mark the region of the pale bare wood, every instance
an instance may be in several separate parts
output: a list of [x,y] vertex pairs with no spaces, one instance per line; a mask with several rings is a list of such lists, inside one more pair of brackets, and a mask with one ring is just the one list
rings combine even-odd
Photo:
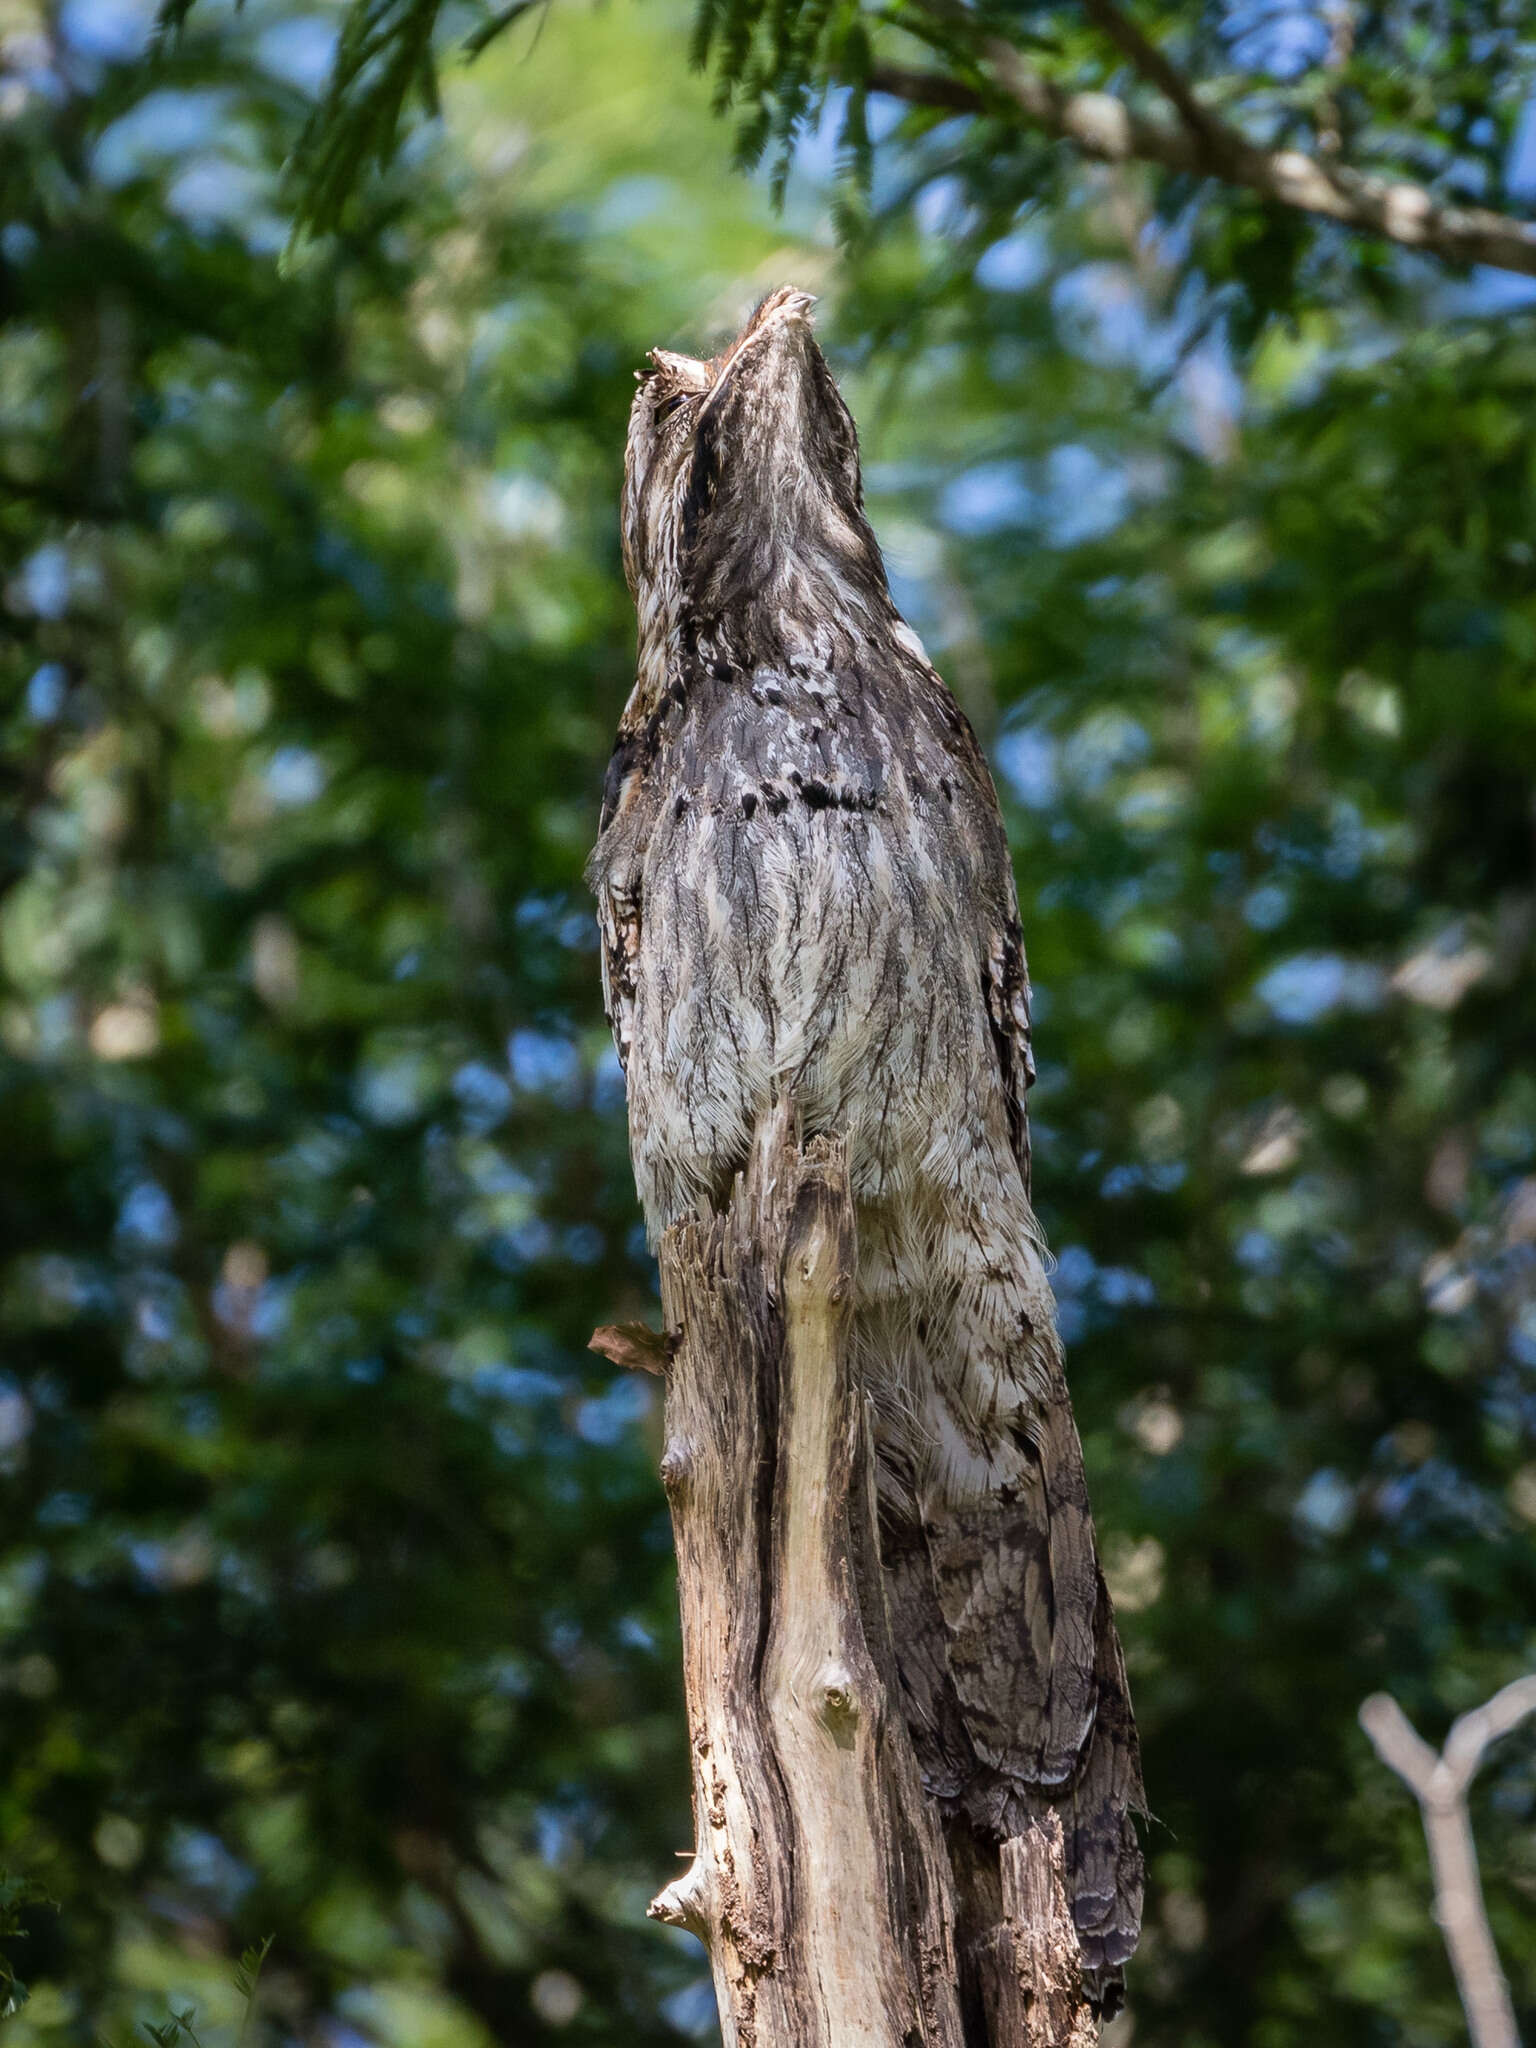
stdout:
[[1512,2002],[1487,1918],[1467,1802],[1467,1791],[1487,1748],[1536,1710],[1536,1674],[1512,1682],[1480,1707],[1460,1717],[1451,1728],[1443,1752],[1437,1753],[1415,1730],[1396,1701],[1386,1693],[1373,1694],[1360,1706],[1359,1721],[1383,1761],[1405,1782],[1420,1804],[1435,1891],[1435,1910],[1457,1982],[1474,2048],[1520,2048]]
[[784,1343],[772,1568],[773,1614],[762,1679],[768,1723],[797,1824],[797,1858],[807,1966],[832,2041],[876,2048],[899,2022],[902,1930],[891,1926],[879,1824],[876,1746],[886,1701],[858,1622],[846,1523],[855,1462],[862,1450],[862,1415],[839,1382],[852,1281],[852,1236],[832,1185],[808,1181],[797,1205],[784,1260]]
[[[926,1797],[902,1713],[879,1559],[870,1418],[851,1371],[848,1344],[856,1245],[843,1146],[821,1138],[803,1149],[788,1105],[765,1122],[726,1215],[670,1230],[659,1249],[668,1346],[664,1479],[675,1529],[693,1776],[696,1859],[651,1905],[652,1916],[697,1933],[708,1946],[726,2048],[1087,2048],[1096,2037],[1065,1892],[1060,1824],[1004,1846],[1000,1972],[1010,1991],[963,2015],[958,1991],[952,1875],[937,1807]],[[652,1367],[657,1349],[629,1331],[611,1353]]]
[[1059,1818],[1052,1812],[1025,1834],[1006,1841],[1001,1848],[1002,1924],[983,1963],[983,1986],[994,2041],[1018,2048],[1094,2048],[1099,2028],[1085,1995],[1079,1946],[1065,1892],[1063,1835]]

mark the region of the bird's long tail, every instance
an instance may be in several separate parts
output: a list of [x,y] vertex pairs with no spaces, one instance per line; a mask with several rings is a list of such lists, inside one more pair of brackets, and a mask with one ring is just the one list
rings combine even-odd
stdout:
[[891,1351],[903,1338],[877,1313],[861,1320],[866,1385],[882,1373],[873,1353],[884,1349],[886,1378],[925,1394],[889,1410],[881,1444],[882,1552],[906,1713],[926,1783],[945,1813],[955,1875],[961,1944],[983,1947],[1000,1919],[999,1844],[1054,1811],[1062,1825],[1066,1884],[1090,1990],[1106,2014],[1119,2007],[1124,1965],[1137,1943],[1142,1906],[1142,1860],[1134,1819],[1144,1811],[1139,1751],[1117,1631],[1097,1552],[1078,1436],[1053,1331],[1039,1314],[1020,1316],[1014,1289],[989,1302],[967,1301],[964,1369],[935,1371],[935,1339],[956,1339],[954,1322],[927,1318],[928,1359],[890,1373]]

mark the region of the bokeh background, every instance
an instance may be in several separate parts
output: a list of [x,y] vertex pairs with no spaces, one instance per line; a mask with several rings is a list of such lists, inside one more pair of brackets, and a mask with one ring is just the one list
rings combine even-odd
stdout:
[[[32,1996],[5,2024],[8,2048],[132,2041],[189,2003],[205,2042],[233,2039],[233,1958],[274,1936],[249,2040],[343,2048],[707,2040],[713,2011],[698,1945],[643,1918],[690,1836],[671,1561],[652,1388],[584,1351],[594,1322],[654,1312],[581,867],[633,650],[614,519],[631,372],[652,343],[710,346],[771,283],[807,284],[865,438],[869,502],[897,592],[989,746],[1009,816],[1037,997],[1036,1171],[1093,1491],[1144,1732],[1152,1887],[1121,2048],[1437,2047],[1463,2038],[1412,1804],[1356,1728],[1359,1700],[1388,1687],[1429,1735],[1531,1663],[1536,1640],[1536,687],[1536,318],[1524,285],[1412,261],[1272,263],[1246,215],[1223,251],[1149,206],[1134,174],[1081,173],[1036,196],[1029,163],[930,123],[876,163],[873,237],[849,232],[831,118],[802,138],[777,212],[763,176],[737,175],[677,0],[564,5],[447,73],[442,121],[417,125],[332,236],[293,241],[282,164],[327,74],[337,15],[305,0],[204,1],[154,64],[139,0],[0,1],[0,1772],[0,1851],[14,1887],[38,1888],[6,1950]],[[1474,1795],[1491,1915],[1527,2026],[1536,2026],[1536,1747],[1499,1750]],[[1278,68],[1309,18],[1279,11]]]

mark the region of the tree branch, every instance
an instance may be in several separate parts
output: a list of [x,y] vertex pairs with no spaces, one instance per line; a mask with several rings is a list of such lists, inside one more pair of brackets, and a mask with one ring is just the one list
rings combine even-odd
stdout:
[[1227,126],[1197,98],[1190,84],[1157,46],[1109,0],[1085,0],[1086,14],[1129,60],[1138,73],[1168,100],[1213,161],[1238,162],[1248,146],[1243,137]]
[[1465,1792],[1488,1746],[1536,1710],[1535,1674],[1513,1682],[1479,1708],[1456,1720],[1440,1755],[1413,1728],[1394,1699],[1385,1693],[1370,1696],[1360,1708],[1359,1721],[1381,1758],[1406,1783],[1420,1804],[1435,1889],[1435,1916],[1445,1939],[1475,2048],[1519,2048],[1512,2003],[1486,1915]]
[[881,62],[871,65],[864,79],[868,89],[912,104],[950,112],[973,114],[985,111],[989,103],[986,95],[971,85],[942,73],[925,71],[897,64]]
[[1486,1748],[1510,1732],[1530,1713],[1536,1712],[1536,1673],[1511,1682],[1482,1706],[1460,1717],[1452,1726],[1443,1751],[1446,1766],[1464,1789],[1479,1767]]
[[1168,61],[1104,0],[1090,0],[1090,10],[1146,77],[1179,107],[1181,125],[1148,118],[1108,92],[1067,90],[1041,75],[1007,40],[990,37],[980,50],[991,90],[945,75],[881,62],[868,73],[869,88],[915,104],[955,113],[995,113],[1007,101],[1036,126],[1099,162],[1151,162],[1171,171],[1214,178],[1254,191],[1271,203],[1333,220],[1358,232],[1374,233],[1457,264],[1479,264],[1536,277],[1536,225],[1487,209],[1444,204],[1421,186],[1320,161],[1298,150],[1262,151],[1204,107]]

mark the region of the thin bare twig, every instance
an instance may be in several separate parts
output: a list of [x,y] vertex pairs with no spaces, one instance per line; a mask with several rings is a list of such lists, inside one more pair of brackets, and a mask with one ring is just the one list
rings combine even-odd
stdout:
[[1106,35],[1145,80],[1157,88],[1176,110],[1187,128],[1198,137],[1213,162],[1229,159],[1237,163],[1248,147],[1243,137],[1230,128],[1199,100],[1188,80],[1139,27],[1108,0],[1085,0],[1085,11],[1092,22]]
[[1325,157],[1335,157],[1343,147],[1343,117],[1336,82],[1348,66],[1353,54],[1355,38],[1355,23],[1351,0],[1331,0],[1323,12],[1329,26],[1329,46],[1324,62],[1324,69],[1331,82],[1318,104],[1316,134],[1318,152]]
[[1487,1920],[1466,1799],[1468,1788],[1487,1748],[1536,1710],[1536,1674],[1512,1682],[1482,1706],[1457,1719],[1440,1754],[1419,1735],[1390,1694],[1372,1694],[1360,1708],[1359,1721],[1381,1758],[1408,1786],[1420,1804],[1435,1889],[1435,1911],[1455,1973],[1474,2048],[1520,2048],[1510,1995]]

